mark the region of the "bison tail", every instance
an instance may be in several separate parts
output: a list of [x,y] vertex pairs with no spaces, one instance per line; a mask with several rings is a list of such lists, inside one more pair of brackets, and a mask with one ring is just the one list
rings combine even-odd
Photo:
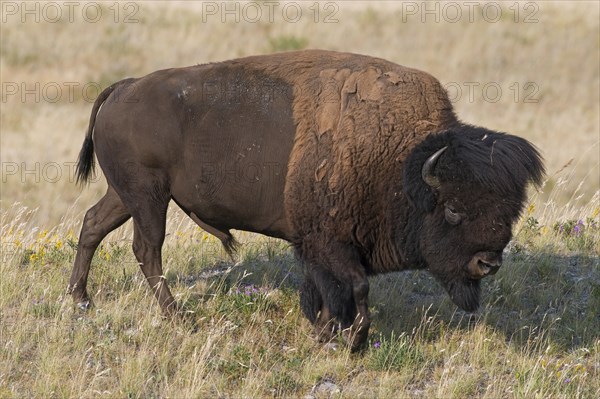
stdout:
[[88,182],[92,174],[95,167],[94,151],[94,147],[93,142],[91,135],[85,136],[84,142],[79,154],[77,164],[76,170],[76,174],[77,184],[82,185]]
[[130,78],[118,82],[110,86],[102,91],[94,103],[90,118],[88,129],[81,149],[78,158],[76,169],[76,179],[77,183],[82,185],[88,182],[92,175],[95,167],[93,133],[97,114],[103,103],[116,88],[124,83],[128,83],[134,80]]

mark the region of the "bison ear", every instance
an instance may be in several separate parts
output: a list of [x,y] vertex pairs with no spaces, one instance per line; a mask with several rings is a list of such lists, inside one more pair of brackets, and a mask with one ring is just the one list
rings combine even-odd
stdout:
[[[435,209],[437,202],[437,192],[435,188],[426,182],[423,176],[424,166],[428,165],[428,161],[435,157],[433,164],[444,150],[439,150],[432,155],[416,147],[407,158],[403,173],[403,191],[412,206],[421,212],[430,213]],[[429,180],[435,180],[434,167],[430,162],[428,170]]]

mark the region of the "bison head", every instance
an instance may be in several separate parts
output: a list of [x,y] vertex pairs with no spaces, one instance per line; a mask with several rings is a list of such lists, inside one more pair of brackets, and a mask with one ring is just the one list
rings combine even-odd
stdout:
[[502,253],[511,238],[512,226],[519,216],[525,202],[527,183],[540,184],[544,171],[541,156],[534,146],[524,139],[515,136],[466,125],[461,125],[449,130],[430,136],[416,147],[408,157],[404,171],[404,191],[412,207],[413,217],[418,224],[413,241],[422,263],[446,289],[454,303],[466,311],[475,311],[479,305],[480,279],[497,272],[502,262]]

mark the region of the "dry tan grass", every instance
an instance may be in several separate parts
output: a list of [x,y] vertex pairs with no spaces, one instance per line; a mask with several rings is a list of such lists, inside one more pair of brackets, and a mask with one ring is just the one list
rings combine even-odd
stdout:
[[[40,210],[35,217],[42,223],[55,224],[79,197],[72,211],[80,214],[103,192],[103,182],[82,193],[67,176],[79,150],[92,104],[82,99],[82,86],[94,81],[103,87],[125,77],[142,75],[161,68],[190,65],[300,46],[348,51],[374,55],[430,72],[448,86],[452,96],[462,93],[455,103],[459,116],[465,121],[524,136],[539,146],[546,158],[550,180],[539,200],[546,201],[559,180],[563,180],[559,198],[553,198],[559,207],[581,195],[577,204],[588,201],[600,187],[599,156],[600,110],[598,3],[538,2],[535,23],[523,23],[530,10],[525,10],[525,2],[519,5],[521,23],[514,23],[514,13],[505,3],[503,18],[494,24],[485,20],[478,7],[471,24],[467,8],[458,23],[435,22],[431,16],[422,24],[420,14],[409,16],[400,4],[382,2],[369,6],[338,4],[337,23],[314,23],[309,9],[298,23],[288,23],[276,12],[273,24],[265,18],[256,23],[236,23],[231,17],[223,24],[220,15],[201,17],[202,3],[178,3],[174,5],[140,2],[135,16],[137,23],[122,23],[127,10],[121,10],[118,23],[114,23],[114,11],[104,7],[104,17],[98,23],[88,23],[77,13],[73,23],[21,23],[20,16],[8,16],[2,27],[1,71],[3,83],[26,83],[30,89],[38,81],[42,92],[44,85],[55,82],[63,89],[62,101],[53,103],[28,95],[23,103],[18,95],[10,95],[2,104],[1,117],[3,177],[2,209],[17,201]],[[496,103],[483,100],[483,86],[492,83],[503,91]],[[43,168],[53,161],[61,167],[62,177],[54,183],[53,167]],[[73,102],[68,99],[68,82],[79,83]],[[538,102],[523,102],[535,89],[527,83],[532,81],[539,90],[530,98]],[[468,98],[470,83],[476,84],[473,102]],[[495,88],[488,86],[488,98],[496,98]],[[553,174],[571,160],[572,164],[557,176]],[[15,175],[7,172],[15,165],[19,168]],[[92,88],[88,94],[93,99],[96,93]],[[24,171],[36,169],[40,171],[28,174]],[[326,18],[322,8],[319,20]],[[519,98],[514,98],[518,86]],[[571,197],[581,183],[578,193]]]
[[206,275],[207,271],[234,266],[222,252],[214,252],[216,241],[175,215],[164,253],[166,276],[178,301],[194,314],[196,329],[183,323],[164,320],[130,250],[130,233],[125,228],[103,244],[94,258],[89,289],[96,306],[88,314],[75,310],[64,289],[74,256],[76,220],[70,220],[48,231],[37,228],[33,212],[17,206],[2,215],[2,226],[3,250],[0,298],[0,397],[66,397],[81,398],[114,397],[283,398],[312,397],[445,398],[596,398],[600,392],[600,320],[597,313],[600,302],[600,217],[596,208],[581,235],[561,234],[550,226],[520,226],[514,246],[502,273],[484,284],[483,310],[472,317],[458,311],[431,277],[420,271],[373,278],[370,299],[373,322],[368,348],[360,354],[350,354],[346,349],[328,350],[311,338],[311,329],[298,308],[297,285],[301,275],[286,244],[242,234],[243,246],[231,273]]

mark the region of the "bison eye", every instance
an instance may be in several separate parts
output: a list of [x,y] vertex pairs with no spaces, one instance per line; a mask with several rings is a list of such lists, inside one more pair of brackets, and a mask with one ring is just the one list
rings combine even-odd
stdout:
[[452,207],[447,205],[445,208],[445,217],[446,221],[452,225],[456,225],[460,223],[462,218],[460,214],[453,209]]

